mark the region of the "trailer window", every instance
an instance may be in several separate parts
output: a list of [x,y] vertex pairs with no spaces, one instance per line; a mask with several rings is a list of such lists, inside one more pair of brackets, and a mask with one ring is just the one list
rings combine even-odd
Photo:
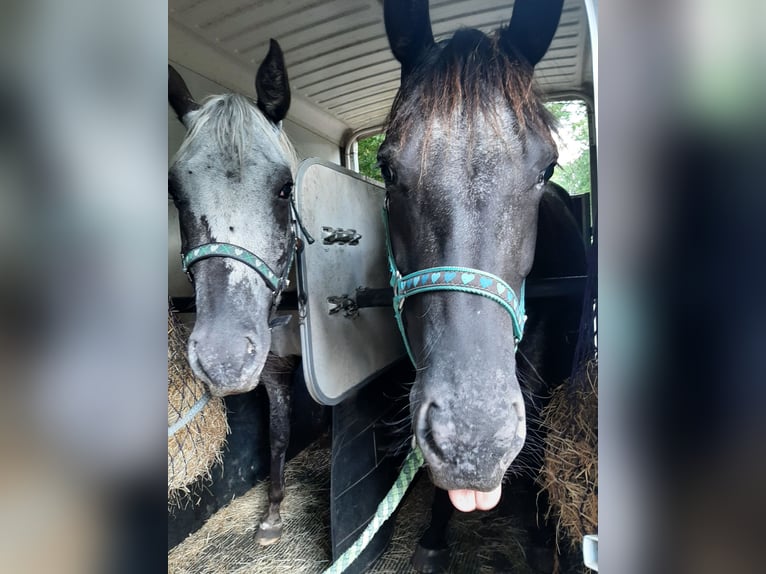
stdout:
[[378,150],[385,137],[382,133],[357,141],[358,172],[377,181],[383,182],[383,178],[379,169],[377,157]]
[[553,134],[557,145],[559,154],[558,164],[551,179],[566,189],[570,195],[582,195],[591,193],[590,137],[589,132],[588,110],[585,103],[581,100],[548,102],[546,106],[558,120],[558,131]]
[[[588,111],[585,102],[580,100],[548,102],[546,105],[556,118],[558,123],[558,129],[554,136],[559,152],[559,159],[552,180],[562,186],[573,196],[589,194],[591,190],[590,141]],[[358,172],[377,181],[384,181],[377,163],[378,149],[384,139],[384,134],[380,133],[357,141]]]

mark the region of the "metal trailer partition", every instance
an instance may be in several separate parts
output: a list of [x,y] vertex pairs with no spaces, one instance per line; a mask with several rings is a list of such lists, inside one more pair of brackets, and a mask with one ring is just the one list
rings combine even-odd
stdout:
[[[333,407],[330,500],[330,527],[333,559],[337,558],[354,540],[360,529],[370,520],[396,475],[402,456],[386,452],[385,441],[391,441],[390,427],[383,423],[403,407],[393,397],[407,397],[407,384],[413,377],[393,315],[390,296],[385,306],[358,307],[355,297],[358,290],[385,290],[390,280],[382,212],[386,192],[380,184],[341,167],[310,158],[299,166],[294,194],[302,224],[315,239],[314,244],[304,244],[298,256],[298,296],[304,376],[310,394],[319,403]],[[390,520],[347,572],[363,572],[385,550],[395,526]]]
[[404,355],[404,350],[389,303],[387,307],[359,308],[354,298],[359,289],[386,289],[390,278],[385,247],[385,231],[381,215],[385,194],[384,188],[378,183],[333,164],[309,158],[299,166],[296,182],[295,199],[304,225],[316,239],[315,243],[304,245],[299,255],[297,268],[304,372],[309,391],[317,402],[327,405],[336,405]]

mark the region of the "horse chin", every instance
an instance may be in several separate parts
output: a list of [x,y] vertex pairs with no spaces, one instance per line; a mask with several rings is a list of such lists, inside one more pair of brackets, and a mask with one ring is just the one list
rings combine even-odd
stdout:
[[444,490],[450,491],[464,491],[491,492],[500,487],[507,467],[497,467],[492,473],[479,476],[464,476],[455,472],[454,467],[443,466],[429,463],[429,471],[431,479],[434,485]]
[[210,393],[214,397],[223,397],[233,395],[242,394],[254,390],[257,386],[259,381],[257,376],[252,383],[239,386],[229,386],[207,385]]

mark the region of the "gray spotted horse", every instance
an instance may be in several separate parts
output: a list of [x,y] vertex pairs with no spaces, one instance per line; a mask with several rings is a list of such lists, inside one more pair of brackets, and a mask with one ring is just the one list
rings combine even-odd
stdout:
[[179,212],[184,267],[194,282],[197,316],[188,347],[190,366],[216,397],[248,392],[262,381],[269,398],[271,457],[269,507],[254,536],[261,545],[278,541],[283,530],[279,507],[284,495],[284,464],[290,429],[291,397],[291,374],[301,352],[297,322],[275,312],[284,291],[299,241],[290,222],[296,215],[291,193],[297,162],[295,152],[281,126],[290,105],[290,90],[282,51],[276,41],[271,40],[269,52],[257,71],[255,82],[257,101],[235,93],[212,96],[197,104],[178,72],[169,66],[169,103],[188,132],[169,169],[169,191]]

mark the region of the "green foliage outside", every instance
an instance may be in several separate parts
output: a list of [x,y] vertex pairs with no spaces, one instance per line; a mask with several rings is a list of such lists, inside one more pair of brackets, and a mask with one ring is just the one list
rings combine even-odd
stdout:
[[586,105],[581,101],[549,102],[546,106],[556,118],[558,122],[558,133],[554,135],[559,151],[559,159],[552,180],[566,189],[570,195],[576,195],[590,193],[590,149],[588,123]]
[[384,182],[379,168],[377,164],[377,155],[379,147],[385,138],[383,133],[358,141],[358,154],[359,172],[364,175],[373,179]]
[[[559,149],[559,164],[556,168],[552,180],[564,187],[572,195],[590,193],[590,154],[587,114],[585,104],[580,101],[570,101],[566,102],[553,102],[546,105],[558,120],[559,129],[556,138]],[[384,139],[383,133],[358,141],[358,151],[359,173],[382,182],[383,180],[377,164],[377,151]]]

